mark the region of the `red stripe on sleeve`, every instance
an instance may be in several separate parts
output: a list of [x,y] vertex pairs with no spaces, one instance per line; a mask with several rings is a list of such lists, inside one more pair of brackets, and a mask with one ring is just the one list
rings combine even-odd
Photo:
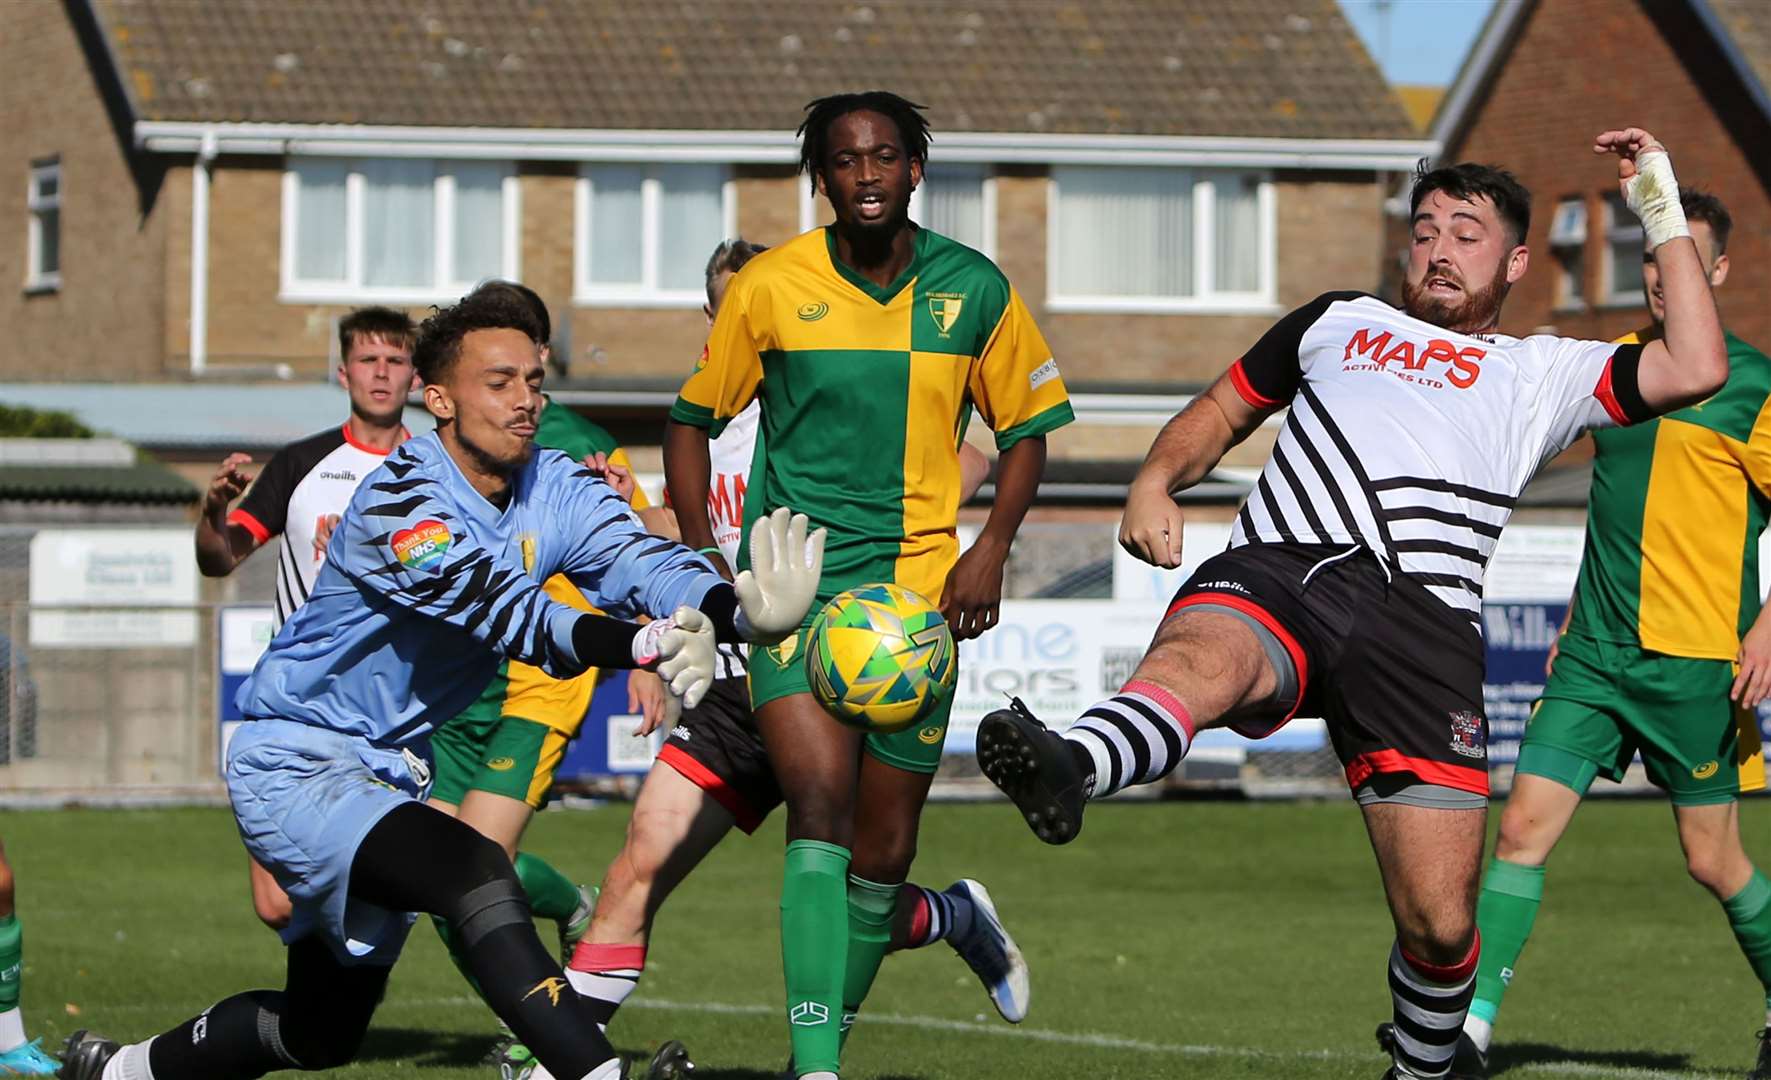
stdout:
[[1626,426],[1631,422],[1622,408],[1615,394],[1612,381],[1612,359],[1608,359],[1602,374],[1593,392],[1613,422],[1621,426]]
[[1265,396],[1255,389],[1250,382],[1244,369],[1242,360],[1238,359],[1229,369],[1229,376],[1234,387],[1242,398],[1251,406],[1263,409],[1277,407],[1283,402]]
[[261,545],[267,542],[271,538],[272,532],[249,512],[243,509],[237,508],[230,512],[226,522],[231,525],[238,525],[247,530],[254,539],[255,543]]

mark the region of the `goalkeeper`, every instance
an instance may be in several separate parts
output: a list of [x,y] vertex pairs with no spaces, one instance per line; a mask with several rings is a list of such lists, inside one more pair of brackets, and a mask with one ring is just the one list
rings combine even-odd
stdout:
[[[533,449],[543,372],[538,323],[525,305],[497,292],[471,296],[425,321],[414,356],[438,432],[406,443],[364,482],[347,509],[308,602],[285,624],[238,695],[247,723],[230,743],[225,777],[244,843],[292,899],[286,988],[236,994],[159,1037],[124,1046],[81,1032],[69,1039],[64,1080],[249,1080],[279,1069],[327,1070],[352,1061],[417,910],[445,917],[484,998],[553,1076],[567,1080],[619,1080],[623,1065],[535,930],[521,886],[504,849],[465,824],[426,805],[428,732],[472,701],[504,655],[567,677],[589,667],[655,668],[665,680],[673,707],[696,704],[713,677],[715,638],[770,643],[799,627],[813,598],[822,558],[822,533],[807,541],[804,518],[779,512],[757,526],[755,573],[728,584],[691,550],[647,535],[617,493],[563,453]],[[660,617],[645,626],[551,601],[538,582],[563,572],[602,611]]]

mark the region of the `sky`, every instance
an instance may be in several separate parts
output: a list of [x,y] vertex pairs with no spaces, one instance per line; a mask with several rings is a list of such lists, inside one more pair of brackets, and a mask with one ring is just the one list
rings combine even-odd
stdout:
[[1454,79],[1494,0],[1339,0],[1341,7],[1388,79],[1394,84],[1447,86]]

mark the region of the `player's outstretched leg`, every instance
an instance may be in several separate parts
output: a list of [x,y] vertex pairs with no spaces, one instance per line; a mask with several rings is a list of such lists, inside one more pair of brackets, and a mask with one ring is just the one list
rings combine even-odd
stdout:
[[523,891],[504,849],[466,824],[432,808],[415,803],[392,809],[369,833],[360,846],[352,866],[351,897],[395,911],[421,911],[444,916],[459,941],[469,969],[486,1000],[517,1037],[554,1075],[572,1080],[613,1080],[621,1075],[621,1062],[596,1024],[592,1008],[564,979],[555,957],[537,935]]
[[1067,843],[1080,832],[1085,801],[1109,795],[1128,785],[1150,783],[1167,776],[1183,760],[1197,731],[1229,722],[1231,716],[1278,711],[1282,717],[1296,698],[1298,683],[1284,647],[1258,622],[1204,606],[1177,609],[1161,626],[1148,653],[1121,692],[1091,707],[1061,735],[1043,726],[1018,699],[982,719],[977,736],[978,758],[983,773],[1014,802],[1038,837],[1051,845]]
[[1012,1024],[1024,1020],[1030,1004],[1030,977],[1023,955],[1002,922],[988,890],[974,879],[963,879],[939,892],[911,883],[900,894],[899,913],[893,936],[893,949],[914,949],[945,939],[980,979],[1001,1017]]
[[37,1040],[27,1040],[21,1009],[23,939],[22,928],[14,908],[14,884],[10,867],[5,858],[4,850],[0,847],[0,1075],[38,1076],[53,1075],[59,1064],[42,1050]]
[[640,790],[629,821],[624,847],[610,863],[587,934],[569,959],[565,973],[579,994],[590,1001],[600,1027],[606,1030],[623,1002],[634,992],[642,976],[652,922],[670,894],[737,823],[733,814],[699,785],[662,760],[653,766]]
[[63,1080],[167,1080],[188,1077],[210,1080],[252,1080],[273,1071],[292,1069],[312,1071],[340,1067],[354,1058],[392,969],[385,965],[344,966],[318,937],[308,937],[288,947],[285,989],[251,991],[230,997],[168,1031],[144,1042],[122,1046],[86,1031],[76,1032],[68,1041],[60,1074]]

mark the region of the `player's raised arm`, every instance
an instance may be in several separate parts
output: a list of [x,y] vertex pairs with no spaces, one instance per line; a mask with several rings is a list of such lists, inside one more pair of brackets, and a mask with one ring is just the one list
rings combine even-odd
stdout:
[[1630,208],[1642,222],[1646,246],[1659,268],[1665,300],[1664,334],[1642,350],[1637,382],[1642,401],[1652,413],[1660,414],[1700,401],[1718,391],[1729,376],[1725,339],[1706,272],[1687,225],[1670,157],[1658,140],[1640,128],[1605,131],[1595,139],[1594,152],[1617,155],[1620,187]]
[[246,453],[230,454],[221,464],[207,489],[195,536],[196,558],[200,572],[209,577],[225,577],[248,555],[272,535],[271,531],[244,507],[230,513],[229,506],[251,483],[253,478],[243,470],[253,460]]

